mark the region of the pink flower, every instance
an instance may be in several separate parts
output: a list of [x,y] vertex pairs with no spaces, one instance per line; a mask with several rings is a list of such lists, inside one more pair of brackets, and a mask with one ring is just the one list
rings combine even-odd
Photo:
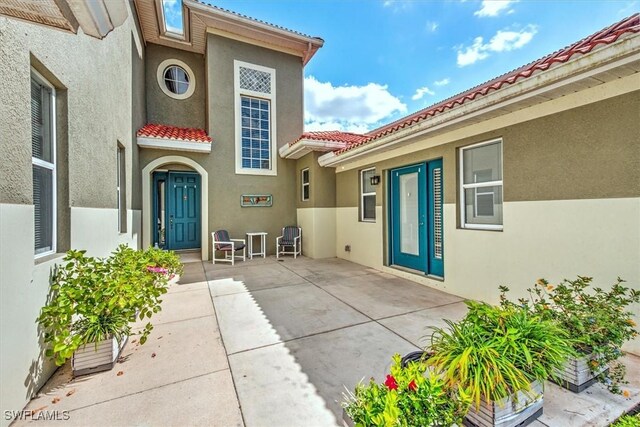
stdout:
[[396,382],[395,378],[391,375],[387,375],[386,379],[385,384],[390,390],[397,390],[398,388],[397,382]]
[[163,274],[167,274],[168,272],[168,270],[166,268],[153,266],[147,266],[147,269],[149,272]]

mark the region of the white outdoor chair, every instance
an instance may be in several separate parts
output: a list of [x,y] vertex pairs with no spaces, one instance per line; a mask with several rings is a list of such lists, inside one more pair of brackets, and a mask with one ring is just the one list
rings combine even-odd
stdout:
[[[300,227],[294,226],[287,226],[282,229],[282,235],[276,238],[276,254],[278,259],[282,255],[293,255],[295,259],[299,255],[301,255],[301,245],[302,231]],[[290,251],[286,250],[290,247]]]
[[[230,262],[233,266],[235,263],[235,258],[241,258],[244,262],[246,259],[246,243],[244,239],[230,239],[227,230],[219,230],[212,233],[213,245],[213,254],[212,259],[214,265],[216,261],[223,262]],[[216,258],[216,251],[220,251],[224,252],[224,258]],[[242,251],[242,255],[236,255],[236,251]]]

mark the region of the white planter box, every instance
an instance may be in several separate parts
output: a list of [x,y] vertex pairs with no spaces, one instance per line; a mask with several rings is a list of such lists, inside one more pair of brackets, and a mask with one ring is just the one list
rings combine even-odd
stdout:
[[589,363],[593,356],[591,354],[580,357],[571,357],[560,370],[556,370],[557,380],[553,380],[563,387],[577,393],[579,393],[593,384],[596,380],[595,376],[590,370]]
[[471,408],[464,421],[464,425],[470,427],[505,427],[526,426],[540,416],[543,412],[543,387],[541,382],[537,381],[531,384],[531,390],[526,393],[522,391],[517,392],[517,400],[514,395],[506,397],[499,402],[493,402],[490,404],[482,403],[479,409]]
[[72,360],[73,376],[78,376],[112,369],[129,337],[124,337],[120,343],[114,338],[101,341],[97,343],[90,343],[80,347],[74,353]]

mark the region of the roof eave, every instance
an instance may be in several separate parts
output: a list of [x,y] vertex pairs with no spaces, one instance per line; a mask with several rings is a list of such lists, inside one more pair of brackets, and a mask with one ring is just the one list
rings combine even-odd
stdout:
[[536,73],[530,77],[491,93],[476,98],[461,105],[380,137],[370,142],[341,153],[331,152],[322,156],[318,159],[320,166],[335,167],[356,159],[420,136],[425,136],[436,131],[441,131],[454,125],[459,125],[465,121],[516,103],[543,94],[550,94],[561,88],[600,73],[640,60],[640,33],[629,36],[611,45],[590,52],[575,59],[555,65],[547,70]]
[[[295,50],[297,55],[301,57],[304,65],[314,56],[318,49],[322,47],[325,41],[320,38],[308,36],[274,26],[203,4],[193,0],[184,0],[184,4],[190,9],[201,17],[207,26],[215,29],[221,26],[227,32],[265,43],[291,50]],[[239,27],[243,31],[237,31],[229,30],[228,27]]]
[[282,146],[279,150],[279,153],[282,158],[291,159],[297,159],[302,157],[312,151],[320,151],[324,152],[338,150],[345,148],[347,144],[343,142],[326,140],[306,139],[302,139],[294,143]]

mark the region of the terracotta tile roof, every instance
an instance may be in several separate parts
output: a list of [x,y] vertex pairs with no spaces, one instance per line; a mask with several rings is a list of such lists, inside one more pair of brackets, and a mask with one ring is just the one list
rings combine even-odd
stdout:
[[137,131],[137,136],[140,137],[167,139],[182,141],[207,143],[211,143],[212,139],[203,129],[191,128],[184,128],[158,124],[149,123]]
[[[601,45],[606,45],[616,42],[622,35],[640,32],[640,14],[637,13],[575,43],[542,58],[473,88],[469,90],[367,133],[363,135],[354,135],[344,139],[345,142],[351,142],[348,146],[334,152],[338,155],[415,124],[435,115],[462,105],[466,102],[500,89],[504,86],[513,84],[520,80],[528,78],[538,71],[545,71],[555,64],[567,62],[576,55],[584,55]],[[355,141],[354,136],[361,136],[361,141]],[[335,132],[336,136],[341,132]]]
[[348,132],[336,131],[312,131],[310,132],[305,132],[295,141],[289,144],[291,146],[304,139],[307,140],[317,140],[328,141],[343,142],[347,144],[353,144],[361,142],[366,139],[368,139],[366,135],[357,134]]

